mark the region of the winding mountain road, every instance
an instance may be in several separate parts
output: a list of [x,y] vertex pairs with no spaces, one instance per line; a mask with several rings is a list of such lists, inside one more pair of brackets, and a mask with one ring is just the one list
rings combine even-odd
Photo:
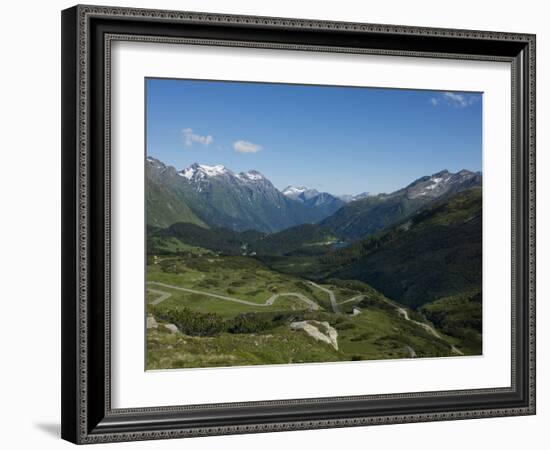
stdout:
[[[319,310],[320,306],[314,301],[300,293],[290,292],[274,294],[263,303],[259,303],[218,294],[186,288],[176,286],[160,282],[150,281],[146,284],[202,295],[218,299],[252,306],[263,307],[272,306],[279,297],[293,297],[307,304],[311,310]],[[442,337],[431,325],[411,319],[406,309],[388,300],[382,300],[386,303],[393,307],[405,320],[413,323],[422,328],[430,334],[439,339],[444,340]],[[361,300],[367,296],[361,294],[340,302],[336,302],[336,297],[333,291],[314,282],[308,280],[308,283],[328,294],[334,314],[341,314],[339,305]],[[147,289],[160,296],[150,303],[156,305],[171,297],[171,293],[166,292],[151,288]],[[453,345],[449,344],[452,353],[462,356],[465,354]]]
[[[270,297],[263,303],[258,303],[250,301],[208,292],[175,286],[160,282],[149,281],[148,284],[195,294],[203,295],[222,300],[253,306],[265,307],[266,306],[272,306],[279,297],[294,297],[307,304],[311,310],[318,310],[320,307],[316,302],[299,293],[281,293],[275,294]],[[157,304],[171,296],[168,292],[166,297],[156,299],[153,304]],[[149,288],[150,292],[159,293],[164,292]]]
[[[414,320],[410,318],[406,309],[386,300],[383,301],[394,307],[403,318],[407,321],[409,321],[421,327],[429,333],[435,337],[439,339],[444,340],[442,337],[431,325]],[[452,344],[449,344],[452,353],[462,356],[465,354],[462,352]]]
[[334,313],[339,314],[340,310],[336,301],[335,293],[331,290],[311,281],[308,281],[308,283],[317,288],[325,292],[329,295],[330,302]]

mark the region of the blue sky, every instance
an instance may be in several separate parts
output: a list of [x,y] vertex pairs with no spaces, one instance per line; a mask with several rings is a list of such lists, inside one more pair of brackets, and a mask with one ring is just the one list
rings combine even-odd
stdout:
[[309,187],[339,195],[344,194],[391,192],[408,184],[416,178],[446,169],[455,172],[464,168],[474,171],[482,170],[482,94],[475,93],[369,88],[365,88],[190,80],[146,79],[147,153],[180,170],[195,162],[211,165],[222,164],[236,172],[254,169],[260,171],[281,190],[289,185]]

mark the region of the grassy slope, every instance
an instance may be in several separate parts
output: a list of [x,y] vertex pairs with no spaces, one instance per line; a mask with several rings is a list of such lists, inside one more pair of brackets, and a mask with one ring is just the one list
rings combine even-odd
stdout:
[[256,241],[251,243],[251,248],[257,253],[263,255],[309,254],[324,253],[329,245],[338,240],[330,230],[311,224],[304,224],[262,237]]
[[[305,304],[288,299],[277,301],[270,307],[256,307],[211,298],[198,294],[191,294],[168,288],[150,285],[155,289],[171,293],[171,297],[160,304],[165,308],[187,308],[202,313],[215,313],[227,321],[244,313],[289,313],[288,322],[263,332],[232,334],[225,332],[209,337],[186,336],[180,333],[170,334],[161,326],[156,330],[148,330],[147,345],[147,365],[149,369],[243,365],[401,358],[410,356],[406,346],[412,347],[418,356],[450,356],[449,345],[459,341],[446,336],[444,340],[436,338],[417,325],[407,321],[385,302],[386,297],[364,283],[333,280],[322,285],[334,291],[338,302],[363,293],[366,297],[361,306],[362,313],[355,316],[349,315],[354,303],[341,304],[343,314],[333,314],[327,294],[296,277],[279,273],[250,257],[221,256],[193,249],[184,254],[156,257],[148,267],[148,280],[234,297],[262,303],[275,292],[299,292],[314,300],[323,308],[319,311],[308,311]],[[304,320],[328,321],[338,332],[339,351],[308,336],[303,332],[290,330],[289,321]],[[159,295],[149,292],[148,299],[152,300]]]
[[[238,233],[222,229],[208,230],[191,224],[179,224],[149,236],[148,280],[256,302],[258,306],[246,305],[158,286],[150,287],[172,295],[161,304],[163,308],[173,309],[186,308],[201,314],[213,313],[225,322],[244,315],[286,314],[287,321],[263,331],[234,333],[226,331],[207,337],[171,334],[161,326],[147,333],[147,363],[149,369],[185,367],[199,367],[402,358],[409,357],[411,347],[418,357],[451,356],[450,345],[454,345],[466,354],[481,354],[481,329],[475,324],[482,305],[470,296],[456,294],[480,287],[481,266],[481,190],[473,189],[424,210],[388,230],[344,249],[317,257],[304,256],[309,245],[320,247],[333,238],[331,234],[319,233],[317,227],[303,226],[267,237],[257,232]],[[368,281],[391,298],[406,301],[412,306],[438,299],[420,311],[438,326],[441,339],[437,338],[418,325],[404,319],[380,292],[367,284],[349,278]],[[290,330],[289,322],[303,319],[325,321],[338,330],[339,351],[302,333]],[[280,298],[270,307],[259,306],[272,294],[297,291],[320,304],[321,311],[307,311],[307,305],[289,298]],[[334,292],[339,302],[360,294],[366,295],[366,300],[340,305],[342,314],[334,314],[327,293],[310,285],[302,276],[314,279]],[[249,256],[240,256],[256,250],[267,253],[299,255],[262,257],[263,262]],[[409,310],[409,314],[414,320],[425,321],[421,315]],[[359,315],[351,316],[353,305],[362,309]],[[158,294],[148,292],[148,300],[158,299]],[[210,250],[189,244],[207,246]]]
[[382,195],[369,197],[349,203],[340,209],[335,214],[320,222],[321,226],[331,229],[337,236],[349,240],[356,240],[375,233],[396,222],[420,208],[426,201],[421,198],[411,199],[404,195],[389,196]]
[[173,240],[178,240],[189,245],[197,245],[213,251],[228,255],[238,255],[254,253],[262,255],[313,254],[322,254],[327,252],[330,245],[338,240],[329,230],[310,224],[299,225],[277,233],[267,234],[252,230],[241,232],[223,228],[213,228],[207,229],[191,223],[175,223],[164,229],[153,229],[150,233],[150,238],[156,244],[150,247],[150,252],[158,252],[159,246],[163,246],[162,239]]
[[331,275],[340,278],[360,279],[370,284],[391,298],[409,306],[416,307],[447,295],[481,288],[481,189],[475,188],[457,195],[450,200],[426,209],[413,216],[408,222],[342,251],[350,259],[334,270]]
[[427,318],[447,334],[455,337],[461,340],[463,349],[464,348],[471,352],[481,353],[482,343],[482,298],[480,292],[465,293],[457,294],[440,299],[422,306],[420,310]]
[[[273,271],[263,264],[250,257],[234,256],[217,256],[212,254],[204,257],[199,257],[195,255],[166,257],[159,258],[159,263],[147,266],[147,280],[233,297],[253,302],[263,303],[274,294],[288,292],[294,292],[301,293],[317,302],[322,306],[329,306],[326,294],[316,289],[299,278],[286,275]],[[163,288],[158,288],[169,291],[174,295],[166,302],[181,302],[187,306],[192,306],[196,303],[201,303],[201,307],[212,312],[218,312],[227,309],[236,313],[250,310],[251,306],[205,298],[195,301],[199,295]],[[303,303],[281,297],[270,307],[257,308],[256,311],[275,310],[281,309],[281,305],[289,305],[289,310]]]
[[146,191],[146,202],[147,224],[156,227],[166,227],[178,222],[188,222],[203,227],[207,227],[207,225],[195,215],[187,205],[187,204],[176,197],[168,190],[157,184],[149,181]]
[[367,239],[355,243],[346,248],[319,257],[271,258],[266,259],[270,266],[286,273],[320,279],[328,278],[353,279],[364,281],[394,300],[412,307],[416,307],[448,295],[479,289],[481,284],[481,188],[475,188],[463,192],[446,201],[440,202],[412,215],[398,224]]

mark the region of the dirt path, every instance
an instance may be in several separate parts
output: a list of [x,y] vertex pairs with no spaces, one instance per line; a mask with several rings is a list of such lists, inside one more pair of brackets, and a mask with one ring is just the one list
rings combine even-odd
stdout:
[[154,289],[148,288],[148,292],[149,291],[160,296],[154,300],[150,302],[152,305],[156,305],[167,299],[172,296],[172,294]]
[[[410,318],[406,309],[386,300],[383,300],[388,304],[394,307],[397,311],[406,321],[409,321],[421,327],[429,333],[435,337],[444,340],[442,337],[431,325],[414,320]],[[460,350],[453,345],[449,343],[452,353],[462,356],[465,355]]]

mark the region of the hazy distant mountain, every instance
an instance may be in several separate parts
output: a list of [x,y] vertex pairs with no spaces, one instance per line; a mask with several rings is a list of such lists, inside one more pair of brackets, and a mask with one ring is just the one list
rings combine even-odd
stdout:
[[320,193],[315,189],[311,189],[304,187],[287,186],[282,192],[287,197],[297,201],[303,202],[316,196]]
[[327,192],[320,192],[314,189],[310,189],[303,187],[288,186],[281,192],[288,198],[290,198],[318,211],[326,217],[330,216],[345,204],[341,199]]
[[345,203],[347,203],[365,198],[371,195],[369,192],[364,192],[356,195],[346,194],[337,197]]
[[482,178],[481,173],[464,170],[454,174],[444,170],[430,176],[421,177],[406,187],[389,194],[383,194],[368,196],[348,203],[331,216],[320,222],[321,226],[331,229],[335,234],[344,239],[353,240],[363,238],[389,226],[422,207],[434,201],[475,186],[481,186]]
[[[328,202],[336,204],[340,207],[347,203],[368,197],[370,194],[366,192],[354,195],[349,194],[339,195],[335,195],[324,192],[319,192],[318,190],[305,187],[287,186],[282,192],[285,196],[304,203],[311,202],[321,203]],[[335,203],[334,199],[340,201]]]
[[[331,201],[323,195],[316,200],[310,199],[305,202],[294,200],[284,195],[264,176],[260,172],[253,170],[247,172],[235,173],[222,165],[210,166],[196,163],[178,172],[173,168],[153,158],[147,158],[148,183],[152,186],[151,190],[160,189],[168,192],[188,207],[202,222],[214,227],[224,227],[239,231],[253,229],[265,232],[275,232],[300,224],[318,222],[332,213],[341,206],[338,199]],[[155,219],[148,215],[149,224]],[[157,205],[157,209],[162,207]]]

